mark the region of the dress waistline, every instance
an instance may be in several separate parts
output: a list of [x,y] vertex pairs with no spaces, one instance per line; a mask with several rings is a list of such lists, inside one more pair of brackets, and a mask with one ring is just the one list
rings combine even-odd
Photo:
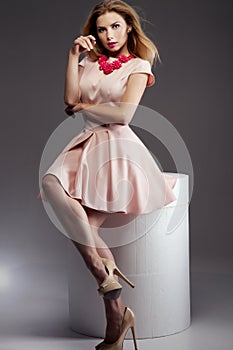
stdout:
[[118,129],[124,127],[128,127],[128,124],[111,123],[107,123],[109,124],[103,124],[95,126],[91,127],[93,126],[87,126],[83,128],[84,133],[86,131],[94,131],[92,132],[99,130],[108,128],[109,129]]

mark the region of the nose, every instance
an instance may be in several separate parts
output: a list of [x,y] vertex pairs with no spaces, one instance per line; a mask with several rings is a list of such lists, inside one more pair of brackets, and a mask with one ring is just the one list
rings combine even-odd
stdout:
[[113,39],[113,35],[111,29],[108,29],[106,35],[107,33],[107,40],[109,41]]

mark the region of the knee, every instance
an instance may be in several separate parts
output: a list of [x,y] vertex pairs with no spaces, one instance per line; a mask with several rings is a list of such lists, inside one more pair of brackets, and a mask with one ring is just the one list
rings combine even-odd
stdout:
[[57,180],[55,176],[50,174],[48,174],[44,176],[42,180],[42,188],[45,194],[51,190],[54,186],[55,182],[57,182]]

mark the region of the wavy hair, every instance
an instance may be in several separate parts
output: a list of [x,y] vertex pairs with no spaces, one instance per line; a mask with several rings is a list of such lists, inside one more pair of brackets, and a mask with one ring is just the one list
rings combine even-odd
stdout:
[[158,50],[154,43],[146,36],[141,27],[140,18],[136,11],[129,5],[125,2],[121,0],[104,0],[95,6],[90,12],[85,24],[83,28],[83,35],[86,36],[91,34],[96,37],[96,44],[94,47],[94,49],[87,53],[91,59],[97,60],[99,56],[104,54],[107,55],[107,50],[103,46],[99,40],[96,25],[97,18],[107,12],[113,11],[117,13],[122,16],[127,24],[128,25],[132,26],[132,29],[128,35],[128,41],[127,45],[129,53],[136,55],[134,56],[150,61],[151,67],[156,60],[161,62]]

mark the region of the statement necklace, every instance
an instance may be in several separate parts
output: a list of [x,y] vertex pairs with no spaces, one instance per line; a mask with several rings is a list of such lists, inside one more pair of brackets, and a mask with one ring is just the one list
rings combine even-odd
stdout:
[[122,64],[127,62],[133,58],[134,58],[134,55],[130,54],[129,56],[121,55],[116,60],[111,63],[107,62],[108,57],[104,55],[101,55],[98,60],[99,66],[99,70],[103,70],[104,74],[109,74],[113,72],[115,70],[121,68]]

